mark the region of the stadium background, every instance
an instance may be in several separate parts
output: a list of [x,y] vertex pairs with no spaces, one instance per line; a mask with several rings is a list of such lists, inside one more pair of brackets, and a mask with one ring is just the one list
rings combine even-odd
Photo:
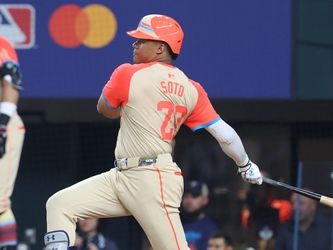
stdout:
[[[299,162],[305,163],[309,177],[316,174],[318,182],[311,183],[322,193],[332,196],[332,181],[329,176],[332,170],[333,78],[333,32],[330,26],[333,22],[333,3],[329,0],[277,0],[191,1],[143,0],[139,2],[125,1],[74,1],[2,0],[0,6],[0,33],[8,36],[16,43],[24,76],[25,88],[22,94],[19,111],[26,123],[27,133],[19,172],[13,197],[13,207],[19,224],[20,238],[24,241],[25,229],[30,228],[36,229],[37,241],[32,249],[42,249],[42,237],[45,231],[45,202],[50,195],[61,188],[94,174],[108,170],[112,165],[118,122],[106,120],[96,114],[96,102],[102,88],[112,71],[118,64],[131,61],[133,40],[126,36],[126,31],[134,28],[142,16],[149,13],[160,13],[169,15],[179,20],[185,31],[185,39],[182,53],[175,63],[192,78],[200,82],[207,90],[217,110],[239,133],[253,161],[276,178],[282,178],[287,182],[296,183]],[[238,222],[237,205],[237,191],[245,185],[236,175],[233,163],[221,153],[215,141],[204,132],[194,135],[185,127],[178,135],[175,157],[184,171],[185,178],[206,180],[212,191],[212,201],[209,211],[220,223],[222,227],[236,227]],[[141,241],[141,230],[131,218],[120,218],[108,221],[106,229],[123,249],[135,249]]]

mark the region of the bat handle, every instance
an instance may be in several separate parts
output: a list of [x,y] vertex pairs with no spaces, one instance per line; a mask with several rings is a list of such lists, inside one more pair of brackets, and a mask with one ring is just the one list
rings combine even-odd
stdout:
[[328,206],[332,208],[333,208],[333,199],[329,197],[323,196],[321,196],[320,199],[319,203],[320,201],[320,203]]

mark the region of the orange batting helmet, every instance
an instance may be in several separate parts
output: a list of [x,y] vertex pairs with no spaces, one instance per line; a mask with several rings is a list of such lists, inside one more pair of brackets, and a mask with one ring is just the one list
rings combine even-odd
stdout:
[[152,15],[147,15],[142,18],[136,30],[128,31],[127,33],[128,35],[138,39],[145,39],[163,41],[167,43],[175,54],[179,54],[184,36],[183,30],[177,21],[170,17],[164,15],[154,14],[150,14]]

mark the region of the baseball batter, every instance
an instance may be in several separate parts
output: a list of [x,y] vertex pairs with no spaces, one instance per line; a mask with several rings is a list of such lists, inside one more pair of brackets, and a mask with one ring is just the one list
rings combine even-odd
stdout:
[[22,80],[17,55],[12,45],[4,37],[0,37],[0,250],[5,249],[7,250],[16,249],[17,240],[16,223],[15,218],[11,209],[11,203],[10,198],[12,194],[16,177],[18,170],[23,143],[25,131],[22,121],[16,112],[17,108],[17,104],[19,97],[19,92],[22,87]]
[[233,159],[239,167],[239,172],[246,182],[262,184],[262,179],[258,166],[250,161],[245,151],[241,140],[233,128],[221,119],[212,106],[205,91],[200,84],[190,79],[179,69],[172,65],[180,52],[184,35],[181,26],[172,18],[162,15],[146,15],[140,22],[136,30],[129,31],[128,35],[137,39],[133,44],[133,56],[134,64],[124,64],[115,69],[102,91],[97,107],[98,112],[108,118],[120,118],[120,127],[115,152],[115,167],[109,171],[85,180],[54,194],[47,202],[47,233],[44,238],[47,250],[64,250],[73,245],[75,238],[75,225],[77,220],[92,217],[112,217],[133,215],[145,232],[153,248],[157,250],[184,250],[188,248],[179,214],[179,209],[183,192],[183,179],[181,170],[172,159],[173,141],[182,123],[195,131],[203,127],[216,138],[224,152]]

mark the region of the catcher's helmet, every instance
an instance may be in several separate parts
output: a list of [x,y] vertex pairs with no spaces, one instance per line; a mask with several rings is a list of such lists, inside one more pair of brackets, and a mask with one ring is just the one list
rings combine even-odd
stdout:
[[170,17],[164,15],[153,14],[147,15],[142,18],[136,30],[128,31],[127,33],[128,35],[138,39],[145,39],[163,41],[167,43],[175,54],[179,54],[181,48],[184,35],[183,31],[181,27],[177,21]]

